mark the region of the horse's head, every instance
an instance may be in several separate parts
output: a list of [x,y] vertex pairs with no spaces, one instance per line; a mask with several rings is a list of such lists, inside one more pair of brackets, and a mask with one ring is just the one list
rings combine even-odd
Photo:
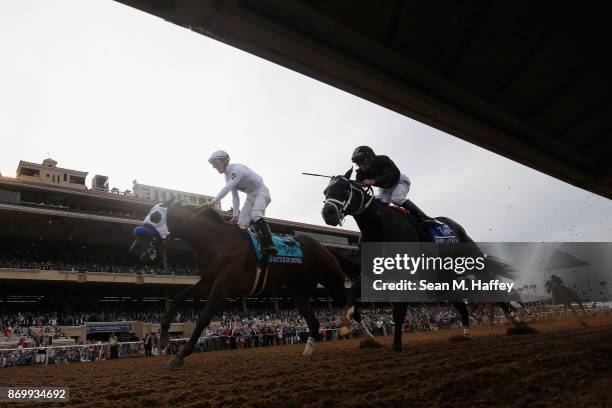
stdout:
[[341,225],[346,215],[357,215],[366,209],[372,201],[373,197],[370,191],[364,190],[360,184],[350,180],[352,173],[352,168],[343,176],[338,176],[332,177],[329,184],[324,191],[325,199],[322,214],[324,220],[326,224],[334,226]]
[[174,198],[172,200],[153,206],[148,214],[145,218],[142,225],[134,228],[133,234],[135,238],[129,250],[131,252],[136,252],[141,260],[145,262],[152,262],[156,260],[158,251],[157,244],[167,239],[170,235],[170,231],[167,222],[169,209],[174,203]]

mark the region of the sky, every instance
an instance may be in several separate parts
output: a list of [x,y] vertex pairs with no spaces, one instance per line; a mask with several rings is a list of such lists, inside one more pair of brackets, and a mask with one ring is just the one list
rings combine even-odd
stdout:
[[[351,167],[350,156],[357,145],[370,145],[376,153],[389,155],[413,183],[408,196],[431,216],[449,216],[461,224],[475,241],[612,241],[612,201],[577,188],[372,103],[272,63],[111,0],[58,0],[52,1],[0,0],[0,174],[14,177],[19,160],[39,162],[50,155],[60,167],[88,171],[87,186],[94,174],[108,175],[111,187],[131,189],[132,181],[213,196],[224,186],[224,179],[206,161],[211,152],[220,148],[229,152],[234,162],[245,164],[260,174],[271,191],[272,201],[265,214],[271,217],[324,225],[320,214],[326,179],[304,176],[300,173],[343,174]],[[348,218],[343,228],[358,229],[353,220]],[[231,194],[221,202],[225,210],[231,206]]]

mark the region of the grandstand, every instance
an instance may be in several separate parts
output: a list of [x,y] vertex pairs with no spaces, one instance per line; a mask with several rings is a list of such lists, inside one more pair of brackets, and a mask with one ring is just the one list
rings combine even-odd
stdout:
[[[168,268],[144,265],[128,253],[133,228],[140,224],[152,206],[162,198],[177,198],[196,205],[209,200],[210,196],[135,183],[132,191],[109,188],[108,177],[95,175],[89,188],[84,184],[88,172],[57,167],[57,162],[49,158],[40,163],[20,161],[14,178],[0,176],[0,315],[18,312],[47,313],[54,312],[54,326],[63,336],[55,335],[55,343],[81,341],[107,335],[112,331],[128,333],[132,337],[142,339],[146,334],[157,331],[157,324],[138,320],[84,324],[80,322],[63,325],[75,312],[113,309],[119,316],[123,312],[159,312],[165,310],[176,291],[199,280],[193,265],[193,253],[183,242],[173,241],[168,244]],[[359,237],[356,232],[278,219],[268,219],[274,233],[290,235],[308,234],[336,251],[356,251]],[[271,298],[229,299],[230,308],[243,311],[264,306],[277,310],[282,309],[289,300],[286,294],[278,293]],[[193,324],[180,321],[170,329],[175,334],[190,335]],[[322,287],[314,298],[325,309],[330,304]],[[11,343],[5,336],[0,342]]]

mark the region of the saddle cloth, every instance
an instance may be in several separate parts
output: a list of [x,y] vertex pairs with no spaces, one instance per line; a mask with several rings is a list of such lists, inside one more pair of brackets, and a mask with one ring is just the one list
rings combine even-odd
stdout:
[[266,257],[263,256],[260,249],[260,242],[255,233],[249,227],[241,230],[246,239],[250,240],[254,248],[258,264],[255,277],[251,291],[246,296],[256,296],[261,294],[266,287],[268,272],[268,268],[271,263],[302,264],[303,260],[303,253],[299,243],[292,237],[285,237],[273,235],[272,239],[277,249],[277,254]]
[[[266,261],[270,263],[303,263],[303,254],[299,243],[292,237],[272,235],[273,242],[277,249],[277,254],[268,256]],[[246,228],[242,230],[245,235],[246,233],[255,250],[258,263],[261,263],[263,256],[260,249],[260,242],[255,233],[251,228]]]

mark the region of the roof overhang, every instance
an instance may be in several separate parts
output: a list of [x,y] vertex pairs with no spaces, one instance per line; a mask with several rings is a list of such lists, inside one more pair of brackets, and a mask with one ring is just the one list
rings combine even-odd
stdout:
[[468,3],[390,0],[365,2],[342,0],[330,2],[286,0],[193,1],[183,0],[117,0],[124,3],[357,95],[547,174],[603,196],[612,198],[612,169],[609,158],[612,151],[612,72],[611,55],[608,51],[606,14],[595,4],[584,6],[547,1],[537,2],[494,2],[479,0]]

